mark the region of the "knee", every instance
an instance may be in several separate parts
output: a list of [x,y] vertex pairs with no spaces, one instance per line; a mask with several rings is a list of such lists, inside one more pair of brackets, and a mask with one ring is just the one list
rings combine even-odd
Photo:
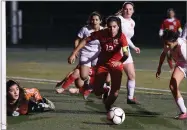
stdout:
[[80,77],[82,78],[80,79],[84,81],[87,80],[89,75],[87,74],[89,73],[81,73]]
[[171,91],[176,91],[177,89],[177,83],[175,78],[171,78],[169,87]]
[[135,80],[135,72],[130,72],[132,73],[128,73],[128,80]]
[[79,78],[80,76],[79,70],[77,69],[76,68],[72,74],[73,77],[75,78]]

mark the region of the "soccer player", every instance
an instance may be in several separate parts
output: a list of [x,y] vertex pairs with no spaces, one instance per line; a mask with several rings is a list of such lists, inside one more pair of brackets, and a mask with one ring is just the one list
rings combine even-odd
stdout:
[[[100,43],[101,47],[101,51],[99,56],[98,57],[98,61],[96,66],[97,68],[93,85],[94,85],[94,92],[96,96],[100,96],[104,93],[104,89],[103,86],[106,79],[108,73],[110,73],[111,79],[111,90],[107,92],[109,92],[110,93],[105,93],[103,100],[106,110],[110,109],[112,104],[114,103],[118,96],[118,94],[121,84],[123,65],[122,63],[128,58],[128,46],[126,38],[121,29],[121,21],[118,17],[112,16],[107,19],[107,26],[108,28],[95,32],[94,32],[88,37],[82,40],[81,41],[79,45],[77,46],[68,59],[68,62],[71,64],[75,61],[78,51],[86,45],[90,41],[97,39]],[[122,54],[121,52],[122,49]]]
[[[181,82],[187,75],[187,56],[186,51],[187,47],[187,43],[185,39],[179,38],[179,34],[170,30],[166,30],[165,32],[164,30],[163,38],[165,46],[163,52],[161,53],[168,53],[166,52],[170,51],[172,57],[176,63],[176,65],[173,72],[170,80],[169,87],[171,91],[176,103],[180,110],[180,113],[177,117],[176,115],[176,119],[187,119],[187,110],[182,96],[179,90],[179,86]],[[162,54],[160,57],[159,65],[156,74],[156,76],[158,79],[161,73],[161,68],[165,58]]]
[[7,96],[7,115],[12,116],[26,115],[27,114],[30,112],[35,111],[39,111],[41,112],[45,110],[54,110],[55,108],[54,104],[49,100],[48,99],[41,96],[38,89],[34,88],[22,88],[16,81],[10,80],[6,82]]
[[[123,5],[121,10],[116,14],[121,20],[122,31],[125,35],[127,39],[128,44],[135,52],[139,54],[140,52],[140,48],[136,47],[131,40],[134,34],[134,30],[135,24],[134,20],[131,18],[134,12],[134,4],[131,2],[125,2]],[[135,85],[135,69],[132,56],[129,49],[129,56],[127,60],[123,63],[123,67],[126,74],[128,78],[127,77],[127,82],[126,84],[128,93],[127,98],[127,104],[139,104],[134,97]]]
[[186,23],[183,29],[182,36],[181,37],[186,40],[187,40],[187,23]]
[[[80,74],[81,79],[88,85],[89,83],[89,79],[90,79],[89,75],[89,71],[91,66],[95,66],[97,62],[99,53],[100,53],[100,44],[98,40],[96,39],[94,39],[87,44],[80,50],[79,55]],[[98,12],[94,12],[90,14],[88,21],[88,25],[85,26],[79,31],[77,39],[75,41],[75,47],[77,47],[80,43],[81,39],[88,37],[93,32],[98,31],[104,28],[101,25],[102,20],[101,16]]]
[[[159,36],[162,37],[163,33],[163,31],[167,29],[175,32],[179,32],[181,36],[181,34],[182,32],[180,20],[179,20],[175,17],[175,13],[174,9],[171,8],[167,10],[167,14],[168,18],[163,21],[160,28],[159,32]],[[173,71],[173,67],[172,60],[170,54],[170,53],[168,50],[167,57],[167,61],[170,68],[171,73]]]

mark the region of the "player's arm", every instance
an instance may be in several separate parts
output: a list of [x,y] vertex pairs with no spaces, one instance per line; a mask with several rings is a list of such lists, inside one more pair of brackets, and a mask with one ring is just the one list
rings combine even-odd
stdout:
[[161,25],[159,32],[159,36],[162,37],[164,32],[164,21]]
[[26,95],[28,99],[33,101],[36,102],[41,102],[42,100],[42,96],[40,94],[39,90],[36,88],[26,88],[25,91],[26,91]]
[[128,44],[127,39],[124,34],[123,36],[122,34],[121,42],[122,40],[122,50],[123,56],[120,61],[123,63],[123,62],[127,60],[129,52]]
[[187,40],[187,22],[184,27],[182,33],[182,37],[181,35],[182,38]]
[[168,49],[165,47],[164,48],[164,49],[161,54],[160,57],[159,63],[156,74],[156,78],[160,78],[159,77],[161,73],[161,69],[164,61],[167,54]]
[[75,43],[74,48],[76,48],[79,44],[81,40],[80,36],[79,38],[78,36],[75,40]]
[[182,33],[182,29],[180,21],[178,19],[178,31],[181,37]]

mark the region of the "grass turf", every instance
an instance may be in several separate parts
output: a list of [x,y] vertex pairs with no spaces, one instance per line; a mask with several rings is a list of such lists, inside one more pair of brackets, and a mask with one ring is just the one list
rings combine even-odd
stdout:
[[[117,126],[112,124],[106,120],[106,115],[104,107],[101,101],[92,95],[90,96],[91,101],[85,102],[81,96],[77,95],[74,96],[70,95],[56,95],[54,92],[54,84],[42,83],[28,83],[20,80],[21,85],[25,87],[35,87],[39,89],[43,96],[47,97],[55,103],[57,109],[53,112],[35,113],[26,116],[14,117],[8,117],[7,120],[9,130],[23,130],[27,129],[49,130],[76,129],[74,130],[83,129],[94,129],[111,130],[115,129],[142,130],[185,130],[187,127],[187,122],[175,120],[173,118],[177,112],[177,108],[170,93],[160,93],[140,91],[136,91],[136,97],[141,103],[141,105],[126,105],[126,92],[123,88],[115,104],[115,105],[123,108],[126,114],[126,121],[121,125]],[[47,50],[49,51],[41,50],[17,50],[15,51],[7,51],[7,76],[14,76],[60,80],[62,78],[76,66],[74,65],[68,65],[66,60],[71,51],[67,50]],[[160,80],[155,79],[155,70],[157,66],[160,50],[142,50],[141,56],[134,55],[134,59],[137,70],[136,73],[136,83],[138,87],[154,88],[163,89],[168,89],[168,86],[170,73],[164,71]],[[184,80],[180,87],[182,91],[186,91],[186,81]],[[124,74],[122,84],[125,85],[126,77]],[[168,66],[163,66],[164,70],[168,70]],[[184,95],[185,102],[187,98],[186,95]]]

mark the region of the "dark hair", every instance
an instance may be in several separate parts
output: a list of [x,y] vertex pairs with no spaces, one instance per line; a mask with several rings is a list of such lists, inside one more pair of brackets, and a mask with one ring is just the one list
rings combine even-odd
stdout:
[[132,2],[128,1],[129,2],[124,2],[123,6],[122,4],[122,8],[123,8],[128,4],[132,5],[134,9],[134,4]]
[[13,80],[9,80],[6,82],[6,86],[7,98],[7,103],[9,99],[10,101],[10,97],[8,96],[8,92],[11,86],[16,85],[18,86],[19,90],[19,97],[15,104],[16,105],[17,105],[21,102],[20,101],[26,100],[25,93],[24,89],[19,85],[19,83]]
[[121,19],[119,17],[113,16],[109,16],[106,21],[107,25],[107,28],[111,22],[116,22],[119,27],[119,30],[117,35],[118,37],[121,36],[122,30],[121,23]]
[[93,16],[98,16],[101,22],[102,20],[102,18],[100,13],[96,11],[92,12],[89,16],[88,21],[87,19],[87,24],[90,24],[90,22]]
[[163,37],[162,37],[164,41],[174,42],[177,41],[178,37],[179,37],[179,33],[177,32],[175,32],[171,30],[164,30],[164,32]]
[[167,11],[167,15],[169,18],[170,12],[171,11],[173,11],[175,14],[175,10],[173,8],[169,8]]

